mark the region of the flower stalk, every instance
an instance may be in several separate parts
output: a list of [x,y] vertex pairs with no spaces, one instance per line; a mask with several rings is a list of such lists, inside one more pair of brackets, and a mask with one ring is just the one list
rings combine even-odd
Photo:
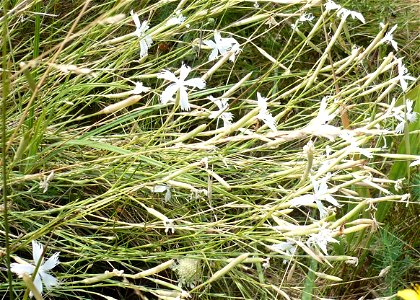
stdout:
[[6,264],[9,289],[9,296],[11,300],[14,300],[13,283],[11,268],[10,250],[10,237],[9,216],[8,193],[8,183],[7,160],[7,152],[6,115],[7,103],[9,96],[10,83],[9,68],[9,62],[8,47],[9,43],[8,20],[9,15],[8,12],[8,0],[3,0],[2,38],[2,88],[1,121],[2,150],[1,159],[2,175],[1,190],[3,202],[3,215],[5,235]]

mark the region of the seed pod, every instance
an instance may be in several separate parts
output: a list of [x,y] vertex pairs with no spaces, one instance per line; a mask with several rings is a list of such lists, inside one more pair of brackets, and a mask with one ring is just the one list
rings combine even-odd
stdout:
[[110,105],[101,110],[98,114],[108,114],[113,113],[138,102],[142,97],[139,95],[134,95],[124,100]]

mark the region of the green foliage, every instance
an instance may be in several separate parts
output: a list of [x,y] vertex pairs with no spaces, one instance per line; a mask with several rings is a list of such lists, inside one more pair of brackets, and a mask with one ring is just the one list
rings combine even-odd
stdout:
[[420,174],[415,174],[412,179],[412,181],[410,189],[411,193],[413,197],[413,201],[415,201],[419,202],[420,200]]
[[408,250],[405,243],[387,228],[380,231],[380,235],[376,235],[375,242],[373,243],[374,247],[372,250],[373,254],[373,264],[375,269],[380,275],[384,282],[384,287],[383,296],[390,296],[396,293],[398,289],[401,289],[407,281],[409,272],[413,272],[415,263],[414,259],[411,257],[412,251]]

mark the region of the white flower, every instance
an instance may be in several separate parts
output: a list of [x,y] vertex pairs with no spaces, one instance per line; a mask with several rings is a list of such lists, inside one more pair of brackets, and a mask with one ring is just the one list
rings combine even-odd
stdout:
[[270,257],[266,257],[264,260],[263,264],[262,265],[262,266],[266,271],[269,267],[270,269]]
[[408,82],[407,84],[406,80],[416,81],[416,78],[415,78],[409,74],[407,69],[402,62],[402,58],[398,58],[400,59],[397,59],[398,65],[398,77],[397,77],[400,81],[400,85],[402,89],[404,92],[406,91],[408,87]]
[[[181,10],[177,10],[175,13],[176,16],[169,19],[166,24],[168,25],[166,26],[180,25],[185,22],[186,18],[186,17],[182,15]],[[189,27],[188,25],[187,27]]]
[[401,109],[405,106],[400,106],[394,109],[395,112],[393,116],[400,122],[396,127],[395,130],[396,133],[402,133],[404,130],[406,122],[411,123],[415,122],[417,119],[417,113],[413,111],[413,101],[409,99],[406,100],[405,112]]
[[257,93],[257,97],[258,105],[260,109],[259,113],[257,117],[261,120],[273,131],[277,131],[276,125],[276,121],[267,108],[267,98],[261,96],[261,95],[258,91]]
[[339,17],[341,14],[343,18],[347,18],[348,14],[349,15],[354,19],[356,18],[358,19],[363,23],[365,24],[366,22],[362,14],[358,12],[349,10],[343,8],[342,10],[338,12]]
[[340,18],[345,19],[350,15],[353,19],[357,18],[358,19],[363,23],[365,23],[365,20],[362,14],[358,12],[349,10],[345,8],[340,5],[337,4],[333,1],[329,0],[324,4],[326,11],[328,11],[337,10],[337,14]]
[[165,194],[165,198],[164,198],[167,203],[171,198],[172,194],[171,193],[170,187],[166,185],[157,185],[153,187],[152,191],[155,193],[161,193],[166,192]]
[[413,107],[414,101],[409,99],[406,99],[406,114],[407,120],[411,123],[415,122],[417,119],[417,112],[413,112]]
[[354,137],[353,135],[348,132],[344,132],[340,134],[340,137],[347,142],[351,144],[350,145],[346,147],[349,153],[353,153],[356,152],[361,154],[364,155],[369,158],[373,158],[373,156],[371,152],[365,148],[361,148],[358,146],[358,142]]
[[179,92],[179,97],[180,101],[181,109],[186,111],[190,110],[190,105],[188,101],[188,95],[186,86],[194,87],[200,89],[204,89],[206,84],[204,80],[200,78],[196,78],[185,80],[191,70],[191,68],[183,64],[181,65],[179,79],[175,75],[175,74],[167,70],[162,70],[164,71],[156,76],[158,77],[173,82],[163,92],[161,96],[161,102],[164,104],[170,101],[174,101],[174,99],[172,98],[177,91]]
[[139,82],[135,82],[135,87],[131,92],[131,94],[136,95],[143,93],[149,92],[151,88],[143,86],[143,83]]
[[148,50],[151,45],[152,45],[153,41],[150,35],[146,35],[146,32],[149,28],[147,20],[141,23],[140,22],[138,15],[132,10],[131,9],[130,13],[136,26],[135,34],[136,34],[139,39],[140,49],[140,58],[142,58],[148,55]]
[[327,216],[328,214],[327,210],[324,206],[321,201],[323,200],[328,202],[337,207],[342,207],[337,201],[328,191],[328,187],[327,182],[331,175],[329,172],[326,177],[323,178],[318,181],[311,178],[313,186],[314,192],[313,194],[307,194],[297,197],[293,199],[289,202],[292,207],[306,206],[315,203],[320,213],[321,219]]
[[230,50],[233,52],[233,56],[232,54],[229,59],[233,62],[235,58],[235,54],[236,54],[240,51],[239,44],[234,38],[222,38],[221,35],[219,31],[215,30],[214,33],[214,41],[210,40],[207,40],[203,41],[204,44],[213,49],[207,61],[211,61],[215,60],[218,55],[223,55],[226,53]]
[[[397,133],[402,133],[404,130],[406,121],[405,117],[404,106],[403,105],[393,108],[393,110],[394,112],[392,116],[397,120],[399,121],[398,125],[396,126],[395,131]],[[395,102],[393,98],[393,103]]]
[[39,182],[39,188],[43,190],[43,193],[46,193],[48,189],[49,185],[49,183],[54,177],[54,170],[47,176],[44,175],[43,181]]
[[325,148],[326,157],[329,158],[329,157],[332,152],[332,149],[328,144]]
[[232,124],[233,114],[227,111],[229,107],[227,101],[228,100],[223,98],[219,99],[215,98],[212,96],[206,97],[211,101],[217,106],[219,110],[217,111],[212,111],[209,116],[209,118],[214,119],[214,118],[221,119],[222,119],[224,123],[223,127],[227,127],[231,125]]
[[411,162],[409,166],[411,167],[415,166],[420,165],[420,159],[418,159],[416,160],[412,162]]
[[114,94],[109,94],[105,95],[105,97],[110,98],[121,98],[128,97],[133,95],[137,95],[151,91],[150,90],[150,88],[143,85],[143,83],[139,82],[135,82],[135,86],[132,90]]
[[396,180],[394,184],[394,188],[397,192],[401,190],[403,188],[403,184],[405,180],[405,177],[401,178],[400,178]]
[[312,13],[308,13],[304,12],[299,18],[297,21],[298,22],[302,23],[307,21],[311,21],[315,18],[313,14]]
[[330,114],[327,110],[327,101],[329,97],[323,97],[321,101],[320,108],[317,116],[309,122],[308,126],[305,129],[308,134],[325,137],[331,140],[333,140],[341,133],[341,129],[332,125],[328,125],[329,121],[335,118],[337,114],[337,110],[335,110]]
[[330,97],[323,97],[320,104],[320,108],[317,117],[310,121],[309,125],[312,126],[320,126],[328,124],[329,122],[330,121],[336,117],[336,111],[335,111],[331,114],[328,113],[327,108],[327,101]]
[[312,245],[316,246],[321,249],[324,253],[326,255],[328,255],[327,248],[328,243],[339,243],[339,241],[333,238],[332,235],[332,231],[323,227],[323,228],[320,229],[318,233],[314,234],[310,234],[310,236],[307,241],[308,246]]
[[295,23],[291,25],[292,30],[295,30],[301,22],[302,23],[307,21],[311,21],[315,18],[314,17],[312,13],[308,13],[304,12],[295,22]]
[[[274,244],[270,246],[268,246],[269,249],[273,251],[278,252],[290,258],[292,258],[295,254],[297,250],[297,247],[293,241],[288,241],[286,242],[281,242],[277,244]],[[282,264],[286,264],[289,260],[290,259],[284,259]]]
[[341,5],[336,4],[334,1],[329,0],[324,4],[326,11],[337,10],[341,8],[342,8]]
[[[396,30],[397,26],[398,25],[394,25],[390,30],[386,32],[385,36],[381,39],[380,43],[390,43],[395,50],[398,51],[398,48],[397,43],[393,38],[393,32]],[[381,28],[384,28],[386,26],[381,22],[380,24]]]
[[163,220],[164,225],[165,229],[165,233],[169,233],[171,231],[173,235],[175,232],[174,220],[172,219],[167,218]]
[[[33,255],[34,264],[25,263],[11,263],[11,271],[16,274],[20,276],[24,274],[32,275],[34,271],[40,260],[41,260],[40,265],[34,280],[34,285],[38,291],[42,294],[43,290],[43,283],[47,289],[51,289],[51,287],[59,284],[56,278],[48,273],[52,268],[59,264],[58,255],[59,257],[59,251],[54,254],[45,262],[42,256],[44,248],[41,244],[35,241],[32,241]],[[32,291],[29,296],[31,297],[33,296]]]

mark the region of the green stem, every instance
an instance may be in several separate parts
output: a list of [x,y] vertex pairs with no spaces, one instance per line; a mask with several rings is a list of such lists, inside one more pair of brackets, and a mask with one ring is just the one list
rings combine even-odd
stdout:
[[[41,17],[39,14],[35,14],[35,28],[34,32],[33,53],[33,58],[36,59],[39,55],[40,35],[40,31]],[[29,129],[30,131],[33,126],[35,116],[35,105],[32,105],[30,109],[29,116],[27,124],[28,124],[28,131]],[[40,2],[36,2],[34,6],[34,11],[37,13],[41,12],[40,11]],[[37,77],[36,70],[35,70],[33,75],[32,76],[28,70],[28,72],[30,77]]]
[[[409,123],[407,119],[407,113],[406,98],[404,94],[403,98],[404,112],[405,112],[404,117],[405,122],[404,125],[404,140],[406,148],[406,154],[411,154],[410,138],[409,133],[409,127],[408,125]],[[406,162],[407,166],[407,180],[409,183],[411,179],[410,176],[410,168],[409,166],[410,162],[408,161]]]
[[8,273],[9,295],[10,299],[14,299],[12,275],[10,267],[10,243],[9,236],[10,232],[8,216],[9,215],[8,211],[7,194],[8,190],[7,183],[7,169],[6,160],[7,156],[6,149],[6,106],[10,85],[9,79],[10,77],[8,73],[9,66],[8,65],[8,47],[7,49],[8,41],[8,0],[3,0],[3,16],[2,37],[3,41],[2,46],[2,80],[3,86],[1,115],[2,121],[2,128],[1,132],[2,138],[2,184],[3,206],[4,206],[3,213],[5,232],[6,263]]
[[304,289],[302,295],[302,300],[311,300],[312,298],[314,286],[314,281],[315,283],[316,276],[315,272],[317,271],[318,263],[315,259],[311,259],[310,266],[310,268],[306,277],[304,285]]

